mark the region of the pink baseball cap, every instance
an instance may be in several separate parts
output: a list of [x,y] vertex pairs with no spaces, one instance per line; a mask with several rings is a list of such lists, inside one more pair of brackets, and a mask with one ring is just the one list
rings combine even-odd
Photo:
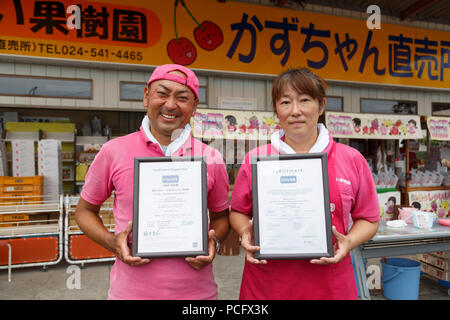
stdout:
[[[157,80],[170,80],[181,84],[186,86],[192,90],[197,99],[198,99],[199,82],[197,77],[193,71],[181,65],[175,64],[166,64],[157,67],[153,72],[148,81],[146,86],[148,86],[153,82]],[[186,78],[175,74],[169,73],[174,71],[179,71],[185,74]]]

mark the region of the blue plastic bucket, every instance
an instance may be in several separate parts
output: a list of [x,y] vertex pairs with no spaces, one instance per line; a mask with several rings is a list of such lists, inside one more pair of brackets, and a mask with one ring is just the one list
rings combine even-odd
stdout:
[[382,271],[382,278],[384,295],[387,299],[394,300],[418,300],[419,295],[420,277],[421,264],[418,262],[413,260],[401,258],[388,258],[386,263],[383,258],[381,259]]

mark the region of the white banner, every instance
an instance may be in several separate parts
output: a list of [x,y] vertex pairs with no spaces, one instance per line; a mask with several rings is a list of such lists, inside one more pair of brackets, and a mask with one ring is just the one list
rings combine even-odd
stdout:
[[198,109],[191,121],[194,137],[199,138],[215,138],[245,140],[268,140],[273,132],[279,130],[276,115],[272,112],[244,111],[205,109]]
[[420,204],[420,210],[425,211],[431,211],[435,213],[436,217],[440,218],[445,217],[449,217],[449,206],[450,190],[435,190],[431,191],[412,191],[408,193],[410,207],[414,201]]
[[326,112],[325,116],[327,129],[332,137],[340,138],[369,139],[390,139],[394,140],[407,139],[422,139],[423,135],[419,115],[373,114],[350,113],[334,112]]
[[450,118],[448,117],[427,117],[427,124],[428,130],[430,134],[430,138],[433,140],[446,140],[446,141],[450,140],[450,125],[449,127]]

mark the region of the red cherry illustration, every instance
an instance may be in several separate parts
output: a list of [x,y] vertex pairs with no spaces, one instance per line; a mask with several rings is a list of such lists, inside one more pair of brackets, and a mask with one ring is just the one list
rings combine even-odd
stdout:
[[399,131],[397,127],[392,127],[390,131],[390,134],[393,135],[398,135],[399,133]]
[[182,65],[188,65],[194,62],[197,56],[197,52],[195,47],[191,41],[183,37],[178,39],[173,39],[168,43],[167,48],[167,52],[169,57],[174,63]]
[[221,29],[214,23],[210,21],[204,21],[201,25],[194,29],[194,36],[199,46],[204,49],[209,51],[213,50],[223,43],[223,34]]

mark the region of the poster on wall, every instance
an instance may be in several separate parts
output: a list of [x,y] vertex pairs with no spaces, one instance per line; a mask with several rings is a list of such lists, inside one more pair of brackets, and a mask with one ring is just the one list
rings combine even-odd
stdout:
[[191,120],[191,125],[193,129],[193,135],[197,138],[221,138],[235,140],[269,140],[272,133],[280,129],[277,123],[277,119],[273,112],[244,111],[226,110],[198,109]]
[[407,115],[385,114],[387,115],[378,114],[330,112],[326,112],[325,116],[327,128],[332,137],[340,138],[369,139],[422,139],[423,135],[420,120],[420,116],[416,115]]
[[412,191],[408,193],[409,199],[409,204],[411,205],[415,202],[421,205],[418,207],[423,211],[430,211],[434,212],[437,218],[450,217],[449,211],[450,211],[449,205],[450,199],[450,190],[434,190],[432,191]]
[[143,0],[77,0],[42,1],[38,0],[2,0],[0,4],[0,55],[86,61],[90,62],[127,64],[153,66],[169,63],[182,64],[198,70],[209,70],[262,75],[276,75],[292,66],[305,66],[326,79],[331,80],[419,87],[450,89],[450,44],[448,32],[384,23],[381,29],[371,30],[365,25],[367,20],[322,14],[299,10],[235,1],[197,0],[153,1]]
[[449,141],[450,139],[450,118],[448,117],[427,117],[427,126],[430,136],[431,140],[440,140]]
[[395,191],[391,192],[379,193],[377,194],[379,203],[380,211],[380,217],[381,221],[386,221],[391,220],[393,219],[394,207],[395,205],[399,205],[401,201],[401,195],[399,191]]

